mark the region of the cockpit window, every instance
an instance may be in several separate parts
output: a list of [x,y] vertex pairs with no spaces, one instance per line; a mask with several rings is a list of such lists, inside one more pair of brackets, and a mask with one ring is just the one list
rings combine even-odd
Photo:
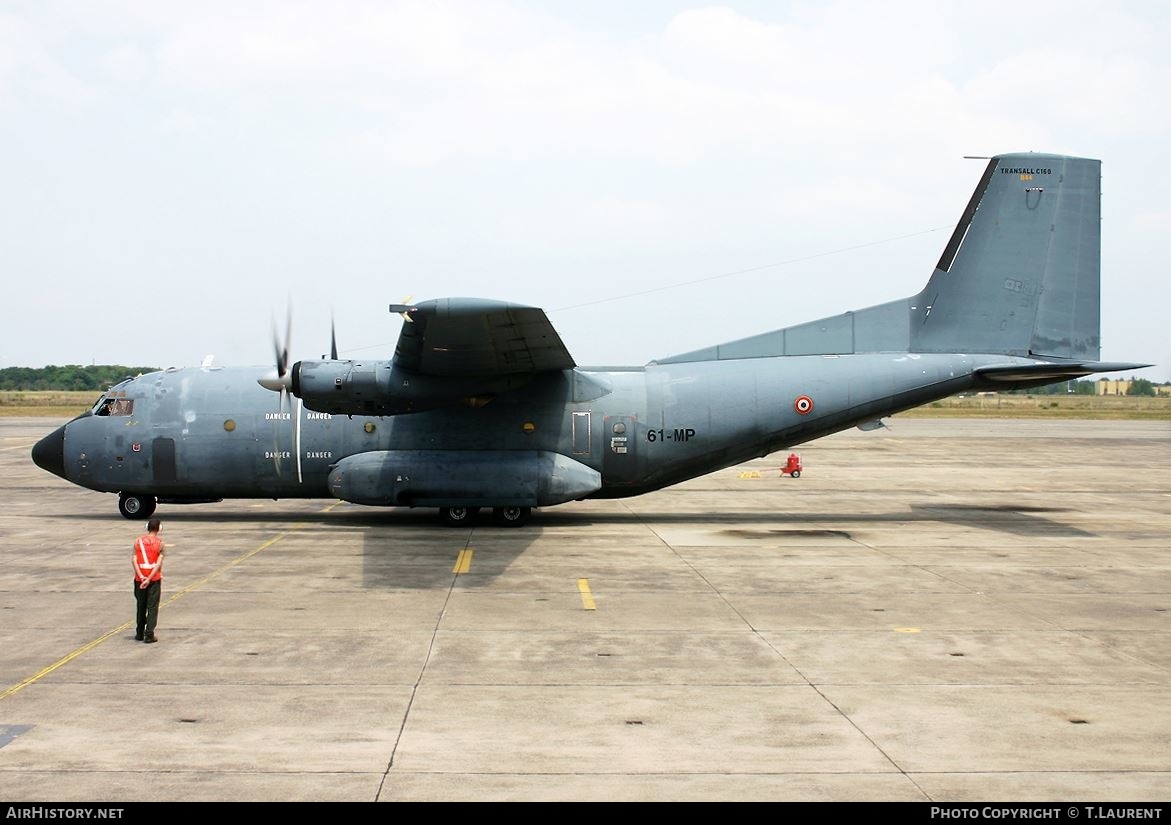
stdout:
[[127,398],[110,398],[99,404],[94,414],[98,416],[129,416],[133,414],[134,404],[134,400]]

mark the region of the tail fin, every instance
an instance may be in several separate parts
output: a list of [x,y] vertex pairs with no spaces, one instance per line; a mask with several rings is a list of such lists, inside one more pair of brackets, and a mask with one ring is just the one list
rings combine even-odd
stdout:
[[1099,327],[1100,263],[1100,161],[1056,155],[1025,153],[992,158],[925,289],[911,301],[910,350],[918,352],[971,352],[1097,360],[1100,353]]
[[1021,153],[992,157],[925,289],[915,296],[655,361],[661,363],[798,355],[892,352],[949,352],[1033,356],[1095,362],[1100,356],[1100,161],[1049,154]]

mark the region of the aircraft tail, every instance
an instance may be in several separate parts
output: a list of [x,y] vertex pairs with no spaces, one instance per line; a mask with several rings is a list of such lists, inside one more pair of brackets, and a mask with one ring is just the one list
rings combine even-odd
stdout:
[[1100,160],[1023,152],[991,158],[925,289],[915,296],[667,358],[655,363],[798,355],[898,352],[944,352],[999,354],[1096,362],[1100,355]]
[[1024,153],[992,157],[926,288],[911,300],[909,351],[989,353],[1097,361],[1100,354],[1100,161],[1059,155]]

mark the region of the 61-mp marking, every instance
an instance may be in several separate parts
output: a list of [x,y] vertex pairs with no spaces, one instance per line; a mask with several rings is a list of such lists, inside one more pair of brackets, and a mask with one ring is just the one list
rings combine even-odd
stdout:
[[693,428],[676,428],[673,431],[660,428],[647,430],[647,442],[666,441],[688,441],[696,435],[696,430]]

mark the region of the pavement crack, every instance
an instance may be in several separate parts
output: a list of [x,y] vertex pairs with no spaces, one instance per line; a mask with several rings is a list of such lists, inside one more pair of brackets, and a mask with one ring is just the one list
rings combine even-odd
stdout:
[[[382,774],[374,801],[380,800],[389,775],[394,765],[398,749],[413,708],[415,699],[432,657],[438,634],[459,578],[461,574],[453,572],[444,599],[433,628],[424,659],[412,688],[386,767]],[[475,532],[474,527],[464,544],[462,551],[467,551],[471,546],[472,537]]]

